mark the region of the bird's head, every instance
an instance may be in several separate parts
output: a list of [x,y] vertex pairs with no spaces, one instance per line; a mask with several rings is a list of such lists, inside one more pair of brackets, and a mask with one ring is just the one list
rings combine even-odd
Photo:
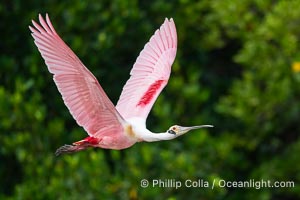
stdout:
[[203,125],[197,126],[185,127],[177,125],[175,125],[171,126],[168,130],[167,133],[172,134],[177,137],[182,135],[186,133],[191,130],[198,129],[202,128],[213,127],[212,125]]
[[203,128],[210,127],[214,127],[211,125],[203,125],[197,126],[185,127],[177,125],[172,125],[167,131],[163,133],[153,133],[149,131],[148,132],[147,134],[144,134],[142,140],[145,141],[149,142],[165,140],[171,140],[180,136],[186,133],[191,130]]

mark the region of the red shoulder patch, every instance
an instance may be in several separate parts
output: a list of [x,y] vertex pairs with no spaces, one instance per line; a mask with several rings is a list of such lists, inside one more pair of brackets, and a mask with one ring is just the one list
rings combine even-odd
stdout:
[[90,137],[85,138],[84,140],[88,142],[93,145],[94,145],[98,144],[99,140],[98,138],[92,137],[88,136]]
[[157,81],[150,85],[150,86],[146,92],[144,94],[141,99],[138,103],[137,106],[144,106],[148,104],[152,99],[154,95],[155,95],[157,91],[161,86],[164,82],[164,80],[157,80]]
[[73,145],[84,145],[82,144],[97,145],[99,143],[99,139],[98,138],[87,136],[89,137],[84,138],[84,139],[73,143]]

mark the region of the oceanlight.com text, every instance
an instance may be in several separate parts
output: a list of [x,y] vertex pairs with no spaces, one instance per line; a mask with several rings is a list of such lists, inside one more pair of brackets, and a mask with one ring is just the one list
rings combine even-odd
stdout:
[[152,187],[173,188],[178,189],[183,187],[190,188],[209,188],[214,189],[215,187],[224,188],[252,188],[256,189],[267,188],[291,188],[295,187],[295,185],[294,181],[274,181],[262,179],[260,180],[251,179],[242,181],[229,180],[219,179],[215,179],[211,181],[209,181],[202,179],[193,180],[191,179],[184,180],[170,179],[151,179],[153,180],[142,179],[140,183],[141,187],[145,188]]

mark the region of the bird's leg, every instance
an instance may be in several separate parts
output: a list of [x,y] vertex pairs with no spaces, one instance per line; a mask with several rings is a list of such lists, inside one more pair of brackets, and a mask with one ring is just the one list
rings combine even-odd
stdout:
[[87,147],[88,149],[89,145],[79,144],[81,145],[68,145],[66,144],[62,146],[56,150],[55,155],[58,156],[61,154],[67,153],[71,153],[86,149]]
[[73,143],[72,145],[68,145],[66,144],[63,146],[62,146],[56,150],[55,155],[58,156],[61,154],[67,153],[71,153],[83,150],[89,147],[94,147],[98,144],[99,140],[96,138],[92,137],[88,137],[84,139]]

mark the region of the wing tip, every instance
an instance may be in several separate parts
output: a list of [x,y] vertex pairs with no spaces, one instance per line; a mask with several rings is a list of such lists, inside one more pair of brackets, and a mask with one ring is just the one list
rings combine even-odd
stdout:
[[160,29],[163,27],[168,26],[169,28],[173,30],[173,32],[176,32],[176,28],[174,20],[171,16],[171,18],[167,18],[166,16],[164,23],[161,25]]
[[33,27],[29,25],[28,27],[32,34],[33,32],[34,34],[34,28]]
[[35,33],[37,31],[41,33],[44,32],[48,33],[46,34],[58,35],[54,28],[52,24],[48,13],[46,11],[45,16],[45,17],[40,13],[38,13],[38,22],[32,19],[31,21],[33,26],[30,26],[33,28],[32,30],[29,28],[31,31],[34,30]]
[[[39,19],[44,17],[43,16],[41,13],[40,13],[38,13],[38,17]],[[48,13],[46,11],[45,16],[46,18],[49,17]]]
[[174,23],[174,21],[173,17],[167,18],[169,17],[165,17],[164,23],[167,23],[165,22],[170,23]]

